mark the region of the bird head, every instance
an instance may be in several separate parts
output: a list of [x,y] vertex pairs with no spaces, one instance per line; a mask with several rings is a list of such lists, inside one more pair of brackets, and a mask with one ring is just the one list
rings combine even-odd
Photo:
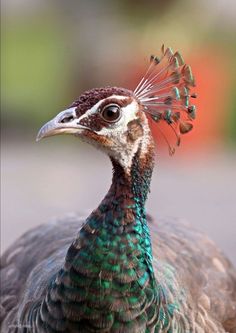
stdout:
[[104,151],[109,155],[122,164],[129,164],[128,160],[133,156],[137,149],[142,138],[145,125],[148,131],[147,123],[145,115],[141,111],[141,107],[139,102],[133,92],[122,88],[112,87],[105,88],[96,88],[88,91],[83,94],[67,109],[61,112],[54,118],[43,126],[39,132],[38,136],[38,140],[45,137],[61,134],[74,134],[74,135]]
[[[195,107],[190,104],[190,98],[196,96],[190,93],[190,89],[194,84],[194,79],[189,66],[185,65],[183,59],[178,52],[173,53],[171,49],[162,47],[162,54],[160,58],[153,56],[150,59],[150,64],[147,71],[134,91],[115,87],[96,88],[88,91],[83,94],[65,110],[61,112],[54,118],[44,125],[38,133],[37,140],[50,136],[61,134],[72,134],[94,145],[105,152],[122,165],[129,167],[133,157],[139,148],[148,149],[148,144],[151,140],[151,136],[147,118],[152,120],[158,125],[159,122],[164,122],[170,126],[176,137],[176,144],[180,145],[180,135],[189,132],[192,128],[192,121],[195,117]],[[168,140],[166,140],[169,146],[171,155],[175,150],[169,144]]]

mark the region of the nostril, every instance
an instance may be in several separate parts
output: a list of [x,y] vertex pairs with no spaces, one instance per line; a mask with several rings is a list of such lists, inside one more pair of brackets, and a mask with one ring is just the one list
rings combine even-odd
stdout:
[[70,122],[74,120],[74,117],[72,116],[67,116],[63,118],[62,118],[60,122],[62,123],[66,123]]

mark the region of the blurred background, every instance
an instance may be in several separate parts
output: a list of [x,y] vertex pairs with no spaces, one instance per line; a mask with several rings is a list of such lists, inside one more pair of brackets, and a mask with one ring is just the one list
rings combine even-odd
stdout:
[[182,52],[186,62],[191,64],[197,83],[196,91],[198,98],[196,102],[198,114],[193,131],[183,138],[182,143],[173,157],[169,157],[167,147],[154,125],[153,131],[157,144],[157,163],[152,182],[152,189],[148,202],[148,210],[157,220],[162,216],[178,216],[211,236],[236,265],[236,96],[235,92],[236,76],[236,2],[232,0],[201,0],[197,1],[179,0],[101,0],[97,1],[89,0],[6,0],[2,2],[1,75],[2,143],[2,176],[1,216],[2,240],[1,245],[3,250],[25,231],[48,220],[74,212],[85,214],[98,205],[109,186],[111,178],[111,169],[109,161],[104,155],[73,137],[54,137],[36,144],[35,137],[40,126],[69,105],[86,89],[109,85],[123,86],[131,89],[136,86],[148,64],[150,54],[159,54],[162,43]]

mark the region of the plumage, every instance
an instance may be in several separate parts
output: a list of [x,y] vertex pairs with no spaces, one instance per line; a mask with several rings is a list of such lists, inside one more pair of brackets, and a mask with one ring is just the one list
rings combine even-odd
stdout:
[[[192,121],[195,117],[195,107],[190,103],[190,99],[197,97],[190,91],[195,83],[190,67],[184,64],[184,60],[178,52],[162,48],[162,56],[159,58],[152,56],[149,69],[134,91],[116,87],[96,88],[84,93],[66,110],[61,112],[52,120],[42,127],[38,135],[38,139],[49,136],[66,133],[73,134],[102,150],[110,157],[113,168],[113,178],[111,187],[99,206],[86,218],[73,216],[40,226],[28,232],[15,242],[2,256],[0,275],[2,284],[1,305],[2,332],[31,332],[54,333],[58,332],[141,333],[191,333],[212,332],[219,333],[236,331],[236,272],[230,263],[211,241],[205,236],[179,220],[171,219],[156,220],[146,215],[145,204],[150,188],[151,177],[154,164],[154,145],[148,122],[148,115],[157,123],[164,122],[173,130],[179,146],[181,135],[192,130]],[[174,148],[169,146],[171,153]]]

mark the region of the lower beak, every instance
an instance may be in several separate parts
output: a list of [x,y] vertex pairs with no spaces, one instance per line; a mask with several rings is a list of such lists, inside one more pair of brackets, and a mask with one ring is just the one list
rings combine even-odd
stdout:
[[40,139],[56,135],[65,134],[79,134],[86,128],[83,126],[79,125],[78,120],[75,113],[75,108],[71,108],[61,112],[54,118],[41,127],[37,135],[36,140],[37,141],[42,140]]

